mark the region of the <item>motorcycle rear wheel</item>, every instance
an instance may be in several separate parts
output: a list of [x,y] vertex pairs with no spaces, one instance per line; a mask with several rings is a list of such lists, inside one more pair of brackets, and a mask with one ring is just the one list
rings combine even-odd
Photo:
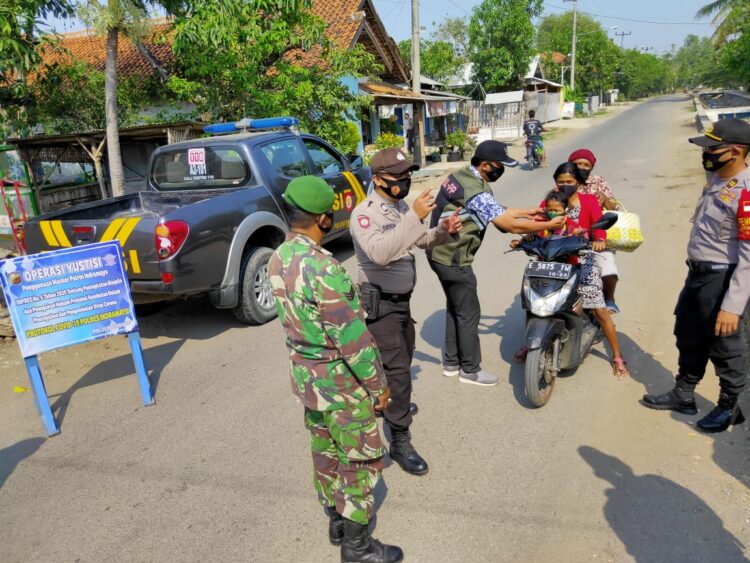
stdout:
[[525,389],[527,397],[534,407],[538,408],[544,406],[549,400],[553,391],[556,379],[556,375],[552,370],[552,344],[546,348],[540,348],[532,350],[528,352],[525,364]]

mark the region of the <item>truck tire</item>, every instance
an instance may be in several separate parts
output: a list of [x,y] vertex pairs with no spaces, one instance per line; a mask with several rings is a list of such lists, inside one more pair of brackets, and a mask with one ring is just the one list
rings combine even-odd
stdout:
[[235,317],[244,324],[259,325],[264,324],[276,317],[276,312],[268,272],[268,262],[273,252],[272,248],[262,247],[247,248],[244,254],[240,266],[240,275],[238,304],[233,310]]

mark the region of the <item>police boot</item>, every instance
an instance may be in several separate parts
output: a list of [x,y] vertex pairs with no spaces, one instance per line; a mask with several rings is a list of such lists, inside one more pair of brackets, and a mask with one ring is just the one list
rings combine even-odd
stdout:
[[711,433],[723,432],[731,425],[744,423],[745,418],[737,402],[737,395],[721,392],[717,406],[707,415],[697,423],[698,428],[704,432]]
[[367,525],[362,525],[344,518],[344,536],[341,551],[341,563],[398,563],[403,561],[403,551],[397,546],[386,545],[371,536]]
[[641,402],[646,407],[659,410],[673,410],[685,414],[694,414],[698,413],[694,397],[694,391],[695,385],[687,383],[680,379],[675,382],[675,386],[672,390],[662,394],[657,395],[645,394]]
[[339,514],[334,506],[326,506],[325,511],[329,518],[329,540],[331,544],[336,546],[341,545],[344,537],[344,520],[341,514]]
[[391,442],[390,455],[393,460],[397,462],[404,471],[414,475],[424,475],[428,473],[428,467],[427,463],[416,451],[411,442],[410,433],[408,428],[400,429],[389,425],[391,433]]

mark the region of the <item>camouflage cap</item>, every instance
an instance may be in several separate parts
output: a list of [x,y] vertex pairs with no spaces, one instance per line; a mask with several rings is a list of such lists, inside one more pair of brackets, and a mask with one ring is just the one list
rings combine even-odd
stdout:
[[332,209],[335,197],[333,189],[321,178],[314,176],[302,176],[293,179],[288,185],[283,195],[284,199],[289,203],[300,209],[309,213],[318,215],[326,213]]

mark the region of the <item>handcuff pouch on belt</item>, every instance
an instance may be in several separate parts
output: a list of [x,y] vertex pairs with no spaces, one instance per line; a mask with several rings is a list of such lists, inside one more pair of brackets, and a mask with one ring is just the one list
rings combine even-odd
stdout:
[[367,320],[373,321],[377,319],[380,307],[381,297],[381,287],[377,285],[366,282],[359,285],[362,304],[365,311]]

